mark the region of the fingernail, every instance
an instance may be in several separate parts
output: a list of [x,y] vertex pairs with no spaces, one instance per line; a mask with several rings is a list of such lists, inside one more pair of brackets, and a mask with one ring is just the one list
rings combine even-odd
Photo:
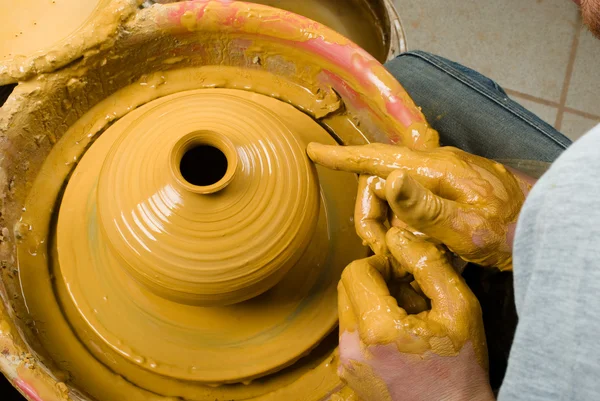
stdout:
[[328,148],[332,147],[331,146],[318,143],[314,142],[310,142],[307,147],[307,151],[309,158],[315,162],[317,162],[319,158],[319,156],[322,156],[324,152],[326,152]]
[[315,148],[317,148],[319,144],[317,143],[312,142],[308,144],[307,149],[307,153],[311,160],[314,160],[315,154]]
[[405,193],[404,188],[407,183],[407,175],[404,171],[400,170],[396,170],[389,175],[386,181],[386,196],[390,200],[401,200],[405,198],[404,193]]

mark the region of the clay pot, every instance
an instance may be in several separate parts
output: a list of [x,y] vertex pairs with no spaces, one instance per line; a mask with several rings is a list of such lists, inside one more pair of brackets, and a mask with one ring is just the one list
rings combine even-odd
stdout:
[[[220,0],[155,5],[136,13],[132,19],[113,24],[110,36],[82,52],[83,57],[54,71],[38,75],[17,85],[0,111],[0,150],[1,236],[0,370],[31,400],[170,400],[179,397],[191,400],[323,400],[338,392],[349,394],[337,377],[336,285],[344,265],[368,254],[355,235],[352,220],[356,182],[354,177],[313,167],[303,150],[309,141],[358,145],[370,142],[402,143],[402,138],[415,138],[428,129],[425,119],[398,82],[373,57],[342,36],[304,17],[264,6]],[[206,166],[191,157],[193,173],[185,167],[187,154],[209,151],[213,162]]]

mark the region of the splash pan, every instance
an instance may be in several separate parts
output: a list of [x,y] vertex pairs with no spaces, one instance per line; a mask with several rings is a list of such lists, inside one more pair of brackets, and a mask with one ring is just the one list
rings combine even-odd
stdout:
[[109,44],[84,53],[82,60],[18,85],[0,112],[2,187],[2,291],[4,302],[0,307],[0,369],[30,399],[116,400],[323,400],[338,392],[349,394],[336,376],[337,334],[336,285],[343,267],[368,253],[354,232],[353,214],[356,180],[346,174],[315,168],[304,151],[310,141],[334,144],[401,143],[418,148],[437,138],[405,91],[374,58],[339,34],[301,16],[265,6],[227,1],[197,1],[151,6],[117,28]]

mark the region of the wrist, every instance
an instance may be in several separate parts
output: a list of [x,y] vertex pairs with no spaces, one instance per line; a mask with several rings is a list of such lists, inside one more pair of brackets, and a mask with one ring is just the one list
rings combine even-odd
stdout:
[[518,170],[505,166],[507,170],[511,172],[517,179],[517,180],[525,198],[527,197],[532,187],[537,181],[537,179],[533,178],[522,172]]
[[461,391],[444,398],[442,399],[445,401],[495,401],[496,399],[490,386],[488,382],[484,384],[477,385],[471,386],[466,388]]
[[516,228],[516,222],[512,223],[510,223],[507,227],[507,234],[506,239],[507,237],[507,243],[511,253],[512,255],[515,234]]

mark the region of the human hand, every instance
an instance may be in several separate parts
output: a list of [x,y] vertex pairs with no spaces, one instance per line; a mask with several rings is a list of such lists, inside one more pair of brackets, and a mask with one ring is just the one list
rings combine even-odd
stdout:
[[[405,147],[381,144],[372,144],[360,146],[329,146],[311,143],[308,148],[308,154],[313,161],[329,168],[367,175],[374,175],[383,179],[379,183],[373,178],[368,184],[373,187],[372,194],[387,202],[396,216],[415,230],[443,243],[451,250],[467,261],[486,266],[494,266],[504,270],[512,269],[512,236],[521,207],[530,188],[529,184],[516,176],[499,163],[450,147],[444,147],[422,151],[412,150]],[[365,228],[371,236],[367,242],[378,255],[388,252],[385,245],[380,245],[381,254],[373,244],[383,244],[381,239],[385,229],[377,226],[381,214],[369,220],[369,226]],[[366,185],[369,178],[361,178],[361,185]],[[364,239],[366,234],[359,229],[359,235]]]
[[[407,230],[422,238],[435,242],[436,240],[431,238],[409,226],[403,221],[393,214],[388,206],[385,196],[385,180],[376,176],[360,175],[358,183],[358,192],[355,206],[354,219],[356,231],[358,235],[363,241],[363,245],[370,247],[374,254],[388,257],[393,266],[396,279],[410,279],[410,274],[403,269],[391,255],[387,246],[385,238],[387,230],[391,227],[399,227]],[[453,264],[460,268],[464,268],[466,262],[459,258],[453,255]]]
[[385,281],[395,275],[386,257],[376,256],[351,263],[344,271],[338,287],[338,297],[340,320],[340,376],[357,394],[362,401],[420,400],[425,401],[494,400],[487,376],[488,363],[484,331],[479,303],[462,278],[451,266],[444,251],[430,242],[418,239],[406,230],[391,228],[386,236],[389,249],[398,262],[413,275],[423,292],[431,301],[431,309],[417,314],[408,314],[390,294]]

